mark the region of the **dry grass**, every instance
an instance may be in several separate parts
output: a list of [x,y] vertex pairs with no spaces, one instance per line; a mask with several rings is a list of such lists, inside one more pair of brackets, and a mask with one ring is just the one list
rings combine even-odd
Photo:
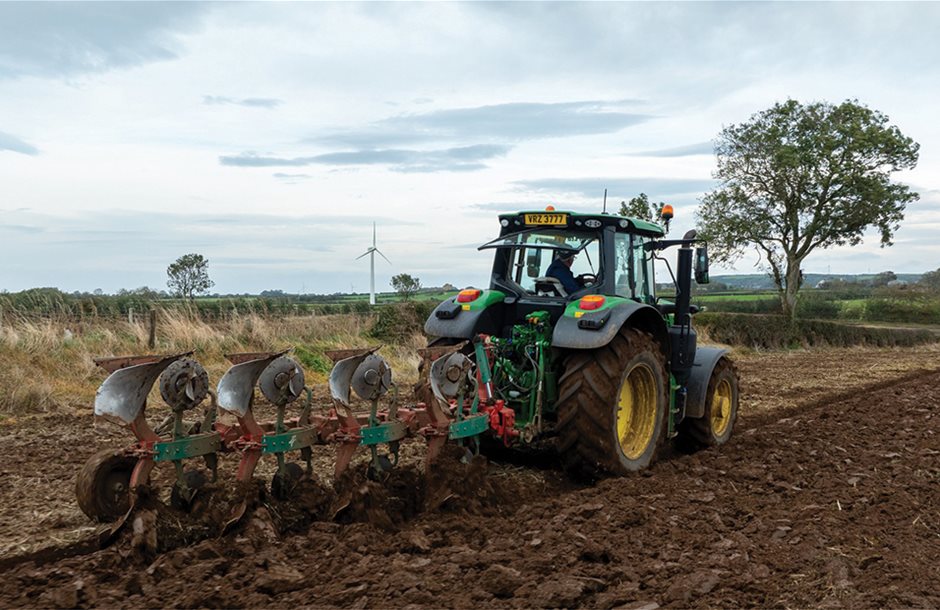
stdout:
[[[379,342],[367,336],[374,319],[350,314],[268,317],[255,314],[237,316],[223,322],[207,323],[182,311],[160,312],[156,348],[147,349],[148,329],[146,322],[132,323],[110,319],[75,322],[5,318],[0,327],[0,423],[9,423],[36,413],[60,413],[89,414],[95,391],[107,374],[94,364],[94,358],[152,353],[177,353],[195,351],[195,357],[205,366],[214,386],[229,366],[224,354],[251,351],[271,351],[294,348],[293,356],[303,363],[309,385],[324,384],[331,364],[324,352],[331,349],[374,346]],[[753,350],[739,347],[733,350],[741,372],[746,402],[751,409],[772,408],[822,396],[834,389],[855,386],[897,376],[918,368],[936,368],[940,343],[906,348],[817,348],[809,350]],[[396,345],[384,345],[381,353],[388,359],[401,386],[405,387],[417,379],[417,349],[424,346],[425,338],[415,332]],[[763,392],[753,392],[754,387],[764,388]],[[163,404],[158,398],[150,404]]]
[[[94,364],[94,358],[141,354],[195,352],[195,356],[206,368],[214,384],[229,367],[224,354],[252,351],[270,351],[295,348],[295,356],[303,362],[309,384],[325,383],[330,362],[322,353],[330,349],[373,346],[378,342],[366,336],[373,320],[367,316],[345,315],[318,315],[272,318],[253,314],[235,317],[225,322],[207,323],[183,312],[161,312],[157,326],[157,340],[155,349],[147,349],[148,327],[146,322],[131,324],[125,321],[107,320],[72,322],[45,320],[4,320],[0,332],[0,422],[39,412],[87,410],[105,373]],[[414,351],[424,345],[424,336],[416,333],[401,345],[383,347],[382,353],[389,361],[399,382],[416,380],[418,359]]]

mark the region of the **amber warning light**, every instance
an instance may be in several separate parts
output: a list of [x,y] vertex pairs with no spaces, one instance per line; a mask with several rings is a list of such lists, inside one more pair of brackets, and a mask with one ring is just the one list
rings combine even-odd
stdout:
[[579,309],[588,311],[600,309],[605,304],[605,297],[601,295],[588,295],[580,299],[579,304]]
[[665,203],[661,211],[661,216],[663,219],[668,221],[674,217],[674,213],[673,206]]
[[462,303],[468,303],[473,301],[477,299],[481,294],[481,290],[477,289],[467,289],[459,292],[457,298],[457,302]]

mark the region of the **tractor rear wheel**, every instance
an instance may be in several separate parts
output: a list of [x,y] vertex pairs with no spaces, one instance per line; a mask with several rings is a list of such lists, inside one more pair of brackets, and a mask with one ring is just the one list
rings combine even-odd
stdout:
[[706,389],[704,414],[701,418],[687,418],[679,425],[679,440],[681,445],[693,449],[722,445],[730,439],[737,416],[739,397],[739,385],[737,372],[732,361],[723,357],[716,364]]
[[88,517],[101,522],[113,521],[127,512],[130,506],[130,492],[129,485],[132,472],[137,462],[137,458],[125,455],[113,450],[105,450],[97,453],[90,458],[79,473],[76,482],[76,494],[79,506]]
[[667,409],[667,377],[662,349],[650,334],[634,328],[623,328],[608,345],[594,350],[574,352],[567,357],[560,382],[558,417],[559,451],[569,473],[577,477],[595,477],[603,473],[621,475],[648,467],[654,459],[661,437]]

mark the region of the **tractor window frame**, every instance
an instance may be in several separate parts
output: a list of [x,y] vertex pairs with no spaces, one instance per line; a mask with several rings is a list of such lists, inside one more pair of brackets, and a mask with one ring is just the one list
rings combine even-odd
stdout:
[[[503,235],[478,247],[480,251],[488,249],[510,249],[523,248],[561,250],[574,250],[580,252],[592,242],[600,239],[600,233],[592,230],[573,231],[545,228],[534,228]],[[561,237],[566,243],[544,241],[540,242],[526,240],[529,236],[552,238],[556,240]],[[568,237],[577,238],[569,243]]]

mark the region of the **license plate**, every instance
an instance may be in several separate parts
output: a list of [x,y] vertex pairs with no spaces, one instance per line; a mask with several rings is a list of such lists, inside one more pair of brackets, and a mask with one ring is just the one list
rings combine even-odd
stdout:
[[567,214],[542,213],[538,214],[524,214],[524,221],[526,225],[539,225],[562,226],[566,226],[568,219]]

